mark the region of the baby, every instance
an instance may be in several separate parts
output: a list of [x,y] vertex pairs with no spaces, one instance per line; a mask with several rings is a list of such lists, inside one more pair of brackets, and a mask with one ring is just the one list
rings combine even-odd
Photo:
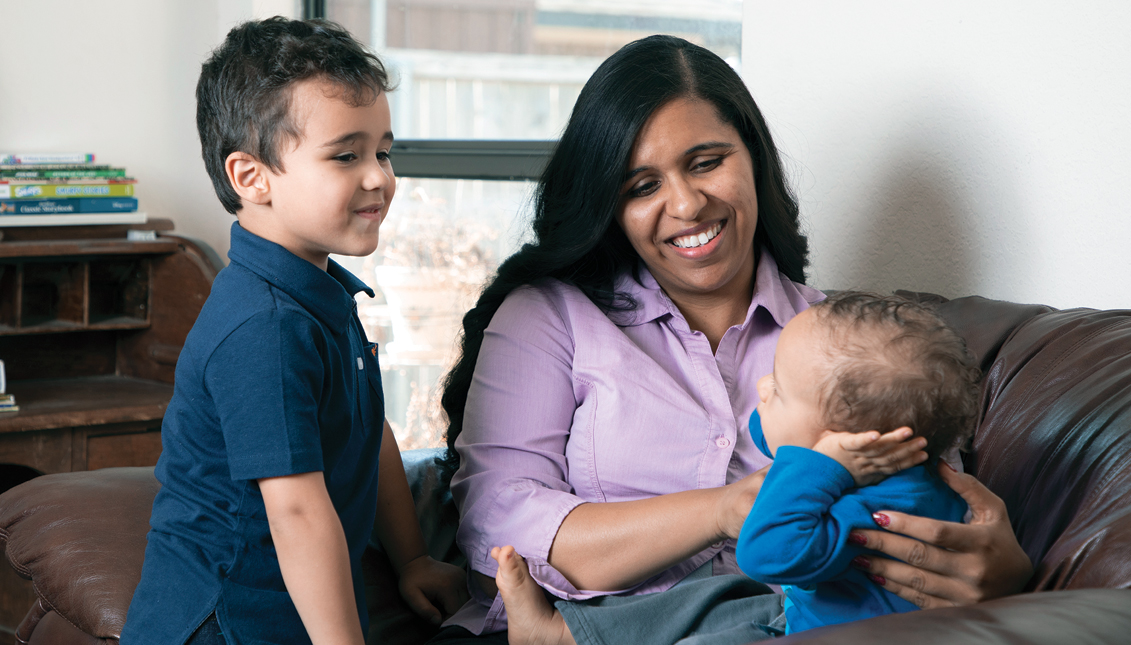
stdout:
[[[968,505],[933,472],[941,453],[959,445],[971,434],[976,414],[979,372],[962,339],[929,309],[904,299],[845,291],[801,313],[784,328],[776,349],[774,371],[757,382],[760,404],[750,420],[751,435],[761,450],[774,460],[737,542],[737,564],[755,580],[784,585],[786,633],[918,608],[873,583],[850,563],[867,552],[849,538],[853,529],[874,528],[873,512],[890,510],[961,523]],[[902,425],[914,429],[915,434],[926,439],[928,462],[885,477],[859,468],[843,432],[859,433],[861,442]]]

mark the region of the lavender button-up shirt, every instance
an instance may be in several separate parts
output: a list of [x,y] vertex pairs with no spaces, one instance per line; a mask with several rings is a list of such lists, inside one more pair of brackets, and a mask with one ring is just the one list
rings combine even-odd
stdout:
[[[493,577],[498,567],[488,553],[493,546],[511,545],[526,558],[535,581],[560,598],[579,600],[610,593],[578,589],[546,561],[562,519],[581,503],[627,501],[688,490],[724,486],[770,463],[754,445],[747,431],[748,418],[757,405],[756,379],[772,371],[775,346],[783,325],[824,295],[781,275],[768,252],[760,253],[753,298],[744,322],[727,330],[714,354],[704,333],[690,330],[684,317],[643,266],[639,282],[626,274],[617,285],[639,303],[635,311],[607,316],[577,289],[555,281],[518,289],[508,296],[487,328],[468,397],[462,432],[456,443],[462,465],[450,483],[461,518],[456,540],[474,570]],[[640,594],[664,591],[710,560],[715,574],[738,573],[732,540],[720,543],[621,593]],[[507,628],[502,599],[485,597],[472,582],[473,599],[448,622],[481,634]]]

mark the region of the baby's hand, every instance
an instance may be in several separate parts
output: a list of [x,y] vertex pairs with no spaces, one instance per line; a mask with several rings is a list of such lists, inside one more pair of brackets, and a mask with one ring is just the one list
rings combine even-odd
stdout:
[[399,589],[402,596],[415,613],[437,625],[445,618],[455,613],[468,599],[464,570],[449,564],[437,561],[426,555],[409,562],[400,573]]
[[882,435],[877,430],[861,433],[835,432],[826,435],[813,446],[814,450],[834,459],[848,470],[858,486],[877,483],[892,474],[925,461],[928,455],[922,450],[926,445],[926,438],[914,437],[911,428],[902,427]]

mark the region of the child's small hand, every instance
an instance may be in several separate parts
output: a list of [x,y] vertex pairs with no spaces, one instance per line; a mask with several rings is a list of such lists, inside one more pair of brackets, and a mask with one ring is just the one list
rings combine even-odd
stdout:
[[902,427],[882,435],[876,431],[860,433],[836,432],[830,433],[821,438],[812,449],[834,459],[848,470],[858,486],[876,483],[890,475],[925,461],[928,455],[922,450],[926,445],[926,438],[914,437],[911,428]]
[[439,625],[443,619],[455,613],[468,599],[464,570],[449,564],[437,561],[424,554],[406,564],[400,574],[399,588],[402,596],[414,612],[434,624]]

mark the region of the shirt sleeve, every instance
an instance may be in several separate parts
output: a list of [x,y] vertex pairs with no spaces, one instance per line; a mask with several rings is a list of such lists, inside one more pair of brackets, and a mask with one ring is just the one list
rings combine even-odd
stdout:
[[829,580],[843,572],[863,550],[847,542],[848,535],[854,527],[871,525],[870,513],[857,496],[845,494],[856,486],[849,472],[832,458],[812,450],[790,446],[779,448],[754,505],[743,526],[737,543],[736,556],[740,568],[749,576],[764,583],[806,585]]
[[527,560],[534,580],[561,598],[582,599],[599,594],[581,592],[546,561],[561,521],[584,500],[574,494],[568,480],[568,465],[565,454],[576,405],[572,373],[573,343],[567,324],[545,293],[534,288],[523,288],[511,293],[496,313],[485,332],[467,402],[462,431],[455,444],[462,463],[450,486],[461,517],[456,540],[474,570],[493,577],[498,565],[489,555],[491,547],[511,545]]
[[234,330],[214,351],[205,369],[204,381],[215,406],[224,439],[231,476],[235,480],[257,479],[324,470],[318,419],[318,403],[323,384],[325,351],[317,346],[321,336],[315,322],[293,312],[271,310],[258,313]]

